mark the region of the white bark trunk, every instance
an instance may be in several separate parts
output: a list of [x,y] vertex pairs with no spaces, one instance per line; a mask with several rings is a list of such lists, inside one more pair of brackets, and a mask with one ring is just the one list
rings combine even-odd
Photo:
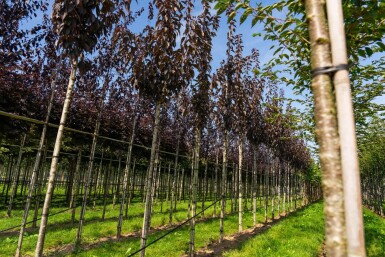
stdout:
[[36,247],[35,252],[35,257],[40,257],[43,253],[44,242],[49,212],[50,205],[53,193],[55,179],[56,175],[63,136],[64,132],[64,128],[72,98],[72,94],[74,85],[76,78],[77,62],[77,58],[75,58],[72,63],[72,68],[65,99],[61,116],[60,123],[58,130],[54,148],[50,170],[48,184],[44,203],[42,212],[42,216],[40,225],[38,238]]

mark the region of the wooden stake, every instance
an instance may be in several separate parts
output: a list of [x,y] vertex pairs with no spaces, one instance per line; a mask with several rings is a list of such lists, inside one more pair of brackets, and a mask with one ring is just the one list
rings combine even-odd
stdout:
[[[363,225],[362,208],[359,168],[357,152],[357,148],[355,126],[350,85],[349,74],[347,70],[339,70],[334,75],[333,80],[334,84],[337,108],[338,126],[340,139],[341,157],[345,203],[345,213],[348,256],[366,256]],[[327,13],[331,45],[333,66],[348,63],[342,6],[341,0],[327,0]]]

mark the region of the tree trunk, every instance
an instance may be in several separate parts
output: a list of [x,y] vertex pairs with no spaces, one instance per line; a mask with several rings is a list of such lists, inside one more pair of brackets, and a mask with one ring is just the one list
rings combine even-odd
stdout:
[[[191,159],[191,171],[188,184],[188,201],[187,216],[188,220],[191,216],[191,211],[192,189],[192,183],[194,173],[195,157],[195,149],[194,147],[193,155]],[[195,144],[195,142],[193,143]],[[195,147],[195,145],[193,146]]]
[[291,191],[292,193],[291,174],[291,169],[292,168],[288,167],[287,174],[288,187],[287,188],[287,209],[288,211],[286,212],[290,212],[291,210],[291,203],[292,195]]
[[257,174],[256,172],[257,178],[258,178],[256,182],[257,184],[256,189],[257,187],[257,194],[256,192],[258,205],[262,210],[264,207],[264,170],[264,164],[261,169],[260,171],[258,168],[258,163],[257,166]]
[[171,192],[171,197],[169,215],[169,222],[171,225],[173,217],[173,213],[174,209],[176,212],[176,187],[177,181],[178,163],[179,153],[180,139],[181,135],[180,134],[179,123],[178,126],[178,137],[177,142],[175,159],[174,166],[174,173]]
[[16,167],[16,172],[13,180],[11,193],[7,210],[7,216],[10,217],[11,217],[11,213],[13,204],[13,201],[16,195],[17,191],[19,177],[21,168],[23,151],[24,146],[26,138],[26,133],[24,133],[22,137],[21,143],[20,145],[18,157]]
[[248,180],[249,182],[249,177],[248,177],[249,175],[248,166],[246,166],[245,175],[244,193],[245,203],[244,210],[246,211],[250,210],[248,209],[249,189],[249,185]]
[[221,200],[220,224],[220,236],[219,243],[223,242],[224,236],[224,218],[226,210],[226,193],[227,173],[227,158],[228,138],[228,131],[226,130],[224,131],[223,152],[222,175],[222,179]]
[[264,211],[265,211],[264,215],[265,219],[264,222],[267,223],[268,219],[267,217],[268,207],[269,188],[270,180],[269,173],[268,168],[269,170],[269,166],[265,168],[265,172],[264,191],[263,189],[265,196]]
[[[99,132],[101,119],[104,107],[104,100],[107,89],[109,82],[108,75],[106,75],[102,90],[102,97],[100,98],[99,107],[95,128],[93,135],[93,138],[88,166],[85,179],[86,179],[84,188],[82,204],[79,220],[78,228],[77,233],[75,245],[78,246],[81,242],[82,231],[85,215],[89,190],[92,174],[97,143],[98,136]],[[103,151],[102,156],[100,166],[101,167],[103,159]],[[95,202],[95,196],[94,199]]]
[[42,256],[43,252],[44,242],[49,212],[50,205],[53,193],[55,179],[58,166],[59,156],[64,132],[64,128],[65,124],[72,98],[72,94],[74,85],[76,79],[77,61],[76,57],[72,62],[72,68],[65,99],[61,116],[60,123],[58,130],[53,153],[49,175],[49,177],[45,199],[42,212],[42,216],[40,225],[38,238],[36,247],[35,252],[35,256],[38,257]]
[[[333,79],[336,99],[338,120],[338,127],[340,139],[341,151],[341,163],[343,178],[345,209],[346,232],[347,238],[347,249],[348,255],[357,256],[366,256],[364,235],[360,179],[359,166],[358,161],[355,125],[349,75],[348,70],[340,70],[335,73]],[[327,0],[327,14],[331,41],[332,61],[334,66],[348,63],[342,5],[342,1],[333,1]]]
[[242,205],[242,199],[243,201],[242,194],[242,172],[243,152],[243,137],[240,137],[238,145],[239,154],[238,159],[238,219],[238,224],[239,232],[242,232],[243,228],[243,221],[242,210],[243,212]]
[[[152,196],[153,177],[154,171],[155,156],[158,139],[159,130],[160,116],[161,104],[156,102],[155,116],[153,134],[151,151],[150,160],[150,165],[148,171],[147,187],[144,214],[142,231],[141,240],[141,244],[140,249],[144,248],[146,245],[147,237],[151,222]],[[145,248],[141,252],[141,257],[145,257]]]
[[182,173],[180,183],[179,201],[180,201],[184,200],[185,188],[185,182],[184,184],[185,179],[185,175],[184,168],[182,168]]
[[282,209],[284,213],[285,217],[287,212],[286,207],[286,200],[287,184],[287,175],[286,177],[287,171],[286,162],[284,162],[283,165],[283,204]]
[[[6,177],[4,177],[5,180],[3,188],[2,193],[2,195],[5,195],[4,202],[6,205],[7,201],[9,189],[9,186],[11,182],[12,171],[13,167],[14,159],[14,155],[11,153],[8,158],[7,172]],[[6,182],[7,185],[5,185]]]
[[65,195],[67,204],[70,206],[71,202],[71,197],[73,189],[75,177],[76,163],[77,162],[73,162],[76,160],[76,157],[71,157],[74,159],[69,159],[68,169],[67,174],[68,174],[67,181],[65,188]]
[[297,207],[298,191],[298,177],[295,173],[294,175],[294,191],[295,189],[294,194],[294,208],[296,211]]
[[166,195],[165,196],[165,202],[167,203],[170,199],[169,200],[170,196],[170,188],[171,166],[171,161],[168,166],[168,169],[166,182],[164,186],[164,190]]
[[152,190],[153,188],[152,197],[152,203],[157,203],[159,194],[159,188],[161,173],[161,165],[159,155],[160,144],[160,140],[158,138],[158,143],[155,161],[155,172],[153,181],[153,185]]
[[231,214],[233,214],[235,209],[235,207],[237,200],[237,193],[238,187],[237,180],[238,176],[238,171],[234,164],[233,162],[233,164],[231,176],[230,190],[231,194],[230,199],[231,197]]
[[272,156],[271,160],[272,158],[270,165],[270,172],[269,172],[271,175],[270,188],[269,192],[271,196],[271,213],[272,221],[274,221],[275,215],[275,176],[274,163],[274,159]]
[[[12,183],[12,178],[14,162],[14,156],[12,153],[9,162],[11,163],[9,164],[7,184],[5,192],[5,199],[4,204],[6,204],[8,199],[9,188],[11,183]],[[4,190],[5,186],[4,184],[3,193],[4,195]]]
[[257,154],[258,150],[256,145],[254,145],[253,148],[253,172],[252,187],[252,191],[253,209],[253,225],[256,226],[257,224],[256,210],[257,200],[256,190],[257,172]]
[[111,176],[110,173],[112,173],[111,166],[112,168],[112,157],[111,157],[108,169],[107,170],[104,175],[104,181],[103,198],[103,206],[102,217],[102,221],[106,220],[105,219],[105,217],[107,202],[107,197],[109,190],[109,180]]
[[277,170],[278,174],[277,181],[277,197],[278,201],[277,205],[278,217],[282,216],[281,215],[281,167],[279,161],[279,159],[277,159]]
[[206,159],[205,166],[204,177],[203,182],[205,183],[201,185],[204,185],[203,190],[202,207],[202,217],[204,217],[205,202],[207,197],[208,185],[208,180],[207,182],[208,178],[207,176],[208,168],[208,162]]
[[194,163],[192,181],[192,201],[191,216],[192,218],[190,222],[191,227],[190,230],[190,239],[189,256],[191,257],[195,256],[195,225],[196,221],[195,220],[197,204],[197,191],[198,181],[199,165],[201,137],[201,132],[199,128],[195,128],[195,146]]
[[47,169],[48,171],[48,167],[47,163],[45,166],[45,163],[47,159],[47,150],[48,146],[47,139],[45,143],[46,147],[45,146],[43,160],[41,166],[41,170],[39,176],[39,177],[37,180],[37,187],[35,191],[35,200],[34,213],[32,223],[32,228],[36,228],[37,226],[37,219],[39,214],[38,212],[39,210],[40,200],[42,189],[44,183],[46,172]]
[[[129,176],[130,181],[128,185],[129,186],[127,190],[128,194],[128,199],[127,197],[128,205],[130,205],[132,201],[132,200],[135,195],[135,190],[136,166],[136,160],[134,157],[132,168],[132,176]],[[144,179],[143,181],[144,176],[141,176],[140,179],[142,179],[137,181],[142,185],[144,184]],[[141,194],[140,196],[141,198],[143,193],[141,189],[140,194]],[[126,214],[125,212],[126,218],[128,214],[126,208]],[[142,186],[141,188],[143,188]]]
[[214,177],[215,175],[214,182],[214,206],[213,217],[217,217],[217,203],[218,187],[218,172],[219,156],[219,152],[217,149],[216,154],[216,159],[214,171]]
[[112,208],[114,209],[115,207],[117,196],[119,195],[120,191],[120,181],[121,175],[120,177],[121,161],[121,155],[119,152],[118,167],[116,173],[116,189],[114,193],[113,200],[113,204]]
[[82,154],[81,150],[79,150],[78,153],[77,160],[74,178],[75,176],[74,184],[71,195],[70,208],[72,209],[71,222],[72,226],[74,226],[75,217],[76,211],[76,205],[77,201],[76,200],[79,190],[81,179],[80,169]]
[[[104,153],[104,149],[102,146],[102,152],[100,161],[99,166],[97,170],[96,176],[93,184],[94,186],[94,190],[92,202],[93,202],[93,207],[91,208],[95,209],[96,205],[96,201],[97,195],[96,197],[98,190],[99,182],[101,175],[103,167]],[[91,186],[92,188],[92,177],[90,182],[91,184],[90,188]],[[90,193],[92,190],[93,189],[90,189]],[[94,158],[93,161],[94,163]],[[91,172],[92,174],[92,169]],[[97,141],[97,138],[96,139]]]
[[[31,159],[31,155],[29,155],[27,159],[23,174],[23,179],[22,177],[21,186],[20,195],[23,199],[24,197],[23,197],[25,194],[24,190],[25,188],[24,186],[27,181],[26,179],[29,174]],[[24,200],[23,200],[23,204],[24,204]]]

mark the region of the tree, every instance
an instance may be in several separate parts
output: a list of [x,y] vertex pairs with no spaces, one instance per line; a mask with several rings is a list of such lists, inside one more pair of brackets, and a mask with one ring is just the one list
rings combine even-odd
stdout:
[[358,138],[359,155],[360,159],[362,182],[363,200],[364,204],[377,213],[382,216],[384,216],[384,210],[383,206],[385,199],[385,194],[384,187],[385,179],[382,167],[384,167],[385,159],[384,152],[385,154],[384,143],[385,140],[384,135],[384,118],[377,114],[376,116],[367,121],[368,125],[365,135]]
[[[50,91],[51,91],[49,100],[47,108],[47,113],[44,124],[41,134],[39,145],[36,155],[36,157],[31,176],[27,199],[25,205],[23,219],[19,235],[18,244],[15,256],[20,256],[24,234],[25,229],[28,217],[30,205],[32,200],[32,194],[34,190],[40,166],[44,148],[45,146],[48,124],[51,113],[56,90],[57,74],[60,68],[61,60],[59,60],[57,64],[50,63],[48,66],[55,66],[53,73],[51,87]],[[45,33],[44,32],[46,42],[45,53],[46,55],[50,56],[52,61],[57,60],[53,42],[56,38],[53,33],[51,27],[47,26],[48,22],[47,19],[44,19],[44,23],[47,29]]]
[[192,85],[192,96],[191,101],[194,118],[194,153],[193,172],[192,177],[193,181],[192,188],[191,231],[190,236],[190,246],[189,253],[192,257],[195,253],[195,224],[196,208],[197,188],[199,168],[199,156],[201,145],[201,141],[202,131],[207,121],[208,116],[207,112],[207,108],[209,101],[210,73],[211,69],[210,63],[212,59],[211,53],[212,43],[212,39],[218,26],[218,17],[210,15],[210,8],[208,2],[203,0],[202,3],[203,9],[202,14],[195,18],[191,17],[191,13],[193,6],[191,1],[187,2],[186,26],[185,35],[182,39],[182,50],[184,54],[185,63],[184,68],[184,80],[187,86],[194,77],[194,68],[199,71],[195,80],[195,85]]
[[140,50],[138,57],[135,61],[132,80],[136,88],[138,88],[140,94],[150,99],[155,106],[155,112],[150,160],[148,172],[147,188],[141,242],[141,256],[145,255],[144,248],[146,244],[148,231],[150,226],[151,218],[152,199],[154,167],[156,147],[158,143],[160,116],[162,106],[172,94],[179,91],[182,85],[180,79],[182,70],[181,69],[182,64],[181,51],[176,48],[176,42],[177,36],[182,26],[181,22],[183,5],[177,1],[154,0],[154,4],[158,11],[155,28],[147,27],[145,30],[146,33],[141,40],[137,50]]
[[[230,21],[228,28],[227,41],[227,52],[226,50],[227,59],[221,62],[221,66],[217,70],[212,79],[212,93],[215,97],[217,102],[216,102],[218,121],[220,128],[222,131],[223,142],[222,151],[222,168],[221,191],[221,200],[220,223],[220,242],[222,242],[224,237],[224,219],[226,207],[226,198],[227,194],[226,190],[227,178],[228,153],[229,139],[229,134],[232,128],[233,118],[231,114],[231,93],[233,89],[234,69],[234,59],[233,55],[235,42],[235,38],[234,34],[235,30],[235,25],[234,21]],[[227,13],[231,13],[231,7],[229,7]]]
[[[233,124],[233,129],[238,136],[238,201],[239,223],[239,232],[242,232],[243,202],[242,193],[243,189],[242,185],[243,151],[244,146],[249,123],[249,120],[253,118],[248,112],[254,107],[258,106],[258,103],[261,92],[259,81],[253,72],[254,70],[259,68],[258,53],[257,49],[252,49],[252,55],[244,57],[242,53],[243,49],[241,35],[237,35],[235,38],[235,42],[236,46],[234,58],[234,86],[231,97],[234,101],[234,106],[232,112],[234,122]],[[249,97],[254,95],[255,98]]]
[[111,72],[113,65],[110,60],[113,54],[113,50],[112,47],[107,47],[110,45],[110,41],[105,36],[101,41],[100,39],[98,62],[98,71],[94,70],[93,75],[102,75],[103,86],[102,86],[99,98],[96,104],[97,114],[94,131],[92,138],[92,142],[89,161],[88,166],[85,177],[86,177],[85,186],[83,196],[82,205],[81,209],[76,240],[76,245],[81,244],[82,228],[84,221],[89,190],[94,162],[95,153],[98,139],[102,116],[104,112],[105,98],[108,93],[108,90],[111,78]]
[[89,1],[87,0],[74,2],[69,0],[64,2],[60,1],[55,1],[53,8],[52,21],[54,30],[58,35],[58,39],[57,44],[63,48],[63,54],[68,55],[72,66],[70,78],[68,83],[66,97],[64,102],[62,114],[60,120],[60,124],[57,135],[49,174],[48,186],[44,203],[38,239],[35,252],[35,256],[42,256],[43,252],[44,241],[50,205],[53,193],[55,179],[63,135],[69,107],[71,103],[73,89],[76,78],[76,74],[79,63],[78,59],[82,56],[84,51],[91,52],[96,43],[99,36],[104,33],[111,23],[109,15],[113,7],[112,1]]

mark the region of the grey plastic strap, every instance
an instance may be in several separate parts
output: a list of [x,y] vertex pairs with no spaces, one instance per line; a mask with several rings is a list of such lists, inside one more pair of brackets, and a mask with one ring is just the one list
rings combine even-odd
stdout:
[[345,64],[339,64],[341,65],[333,66],[321,67],[311,70],[312,77],[314,78],[315,76],[325,74],[334,75],[334,73],[340,70],[349,70],[349,65]]

